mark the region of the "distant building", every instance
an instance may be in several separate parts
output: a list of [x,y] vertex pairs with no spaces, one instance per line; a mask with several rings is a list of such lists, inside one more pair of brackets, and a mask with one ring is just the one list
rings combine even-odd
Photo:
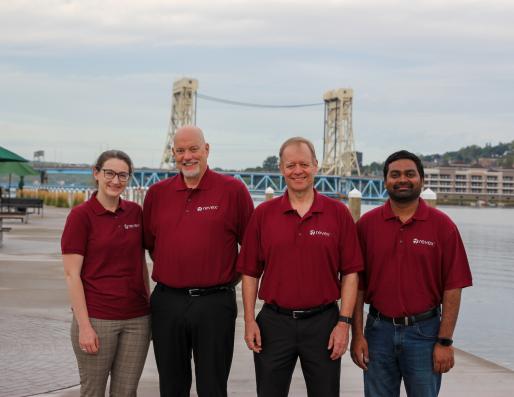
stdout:
[[514,169],[498,169],[476,168],[448,167],[440,167],[436,168],[425,168],[425,187],[429,188],[438,194],[438,200],[451,199],[478,200],[495,201],[514,201]]

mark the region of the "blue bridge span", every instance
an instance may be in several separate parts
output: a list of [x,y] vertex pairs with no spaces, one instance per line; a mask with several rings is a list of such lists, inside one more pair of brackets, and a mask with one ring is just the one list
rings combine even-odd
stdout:
[[[343,177],[319,174],[315,176],[315,188],[321,193],[325,195],[337,198],[345,197],[351,190],[356,189],[360,191],[364,200],[385,200],[387,197],[387,193],[384,187],[382,179],[352,176],[353,177]],[[269,187],[273,188],[275,192],[283,192],[286,186],[285,181],[282,175],[278,173],[246,172],[237,172],[221,172],[225,174],[230,175],[244,183],[251,194],[264,194],[265,190]],[[146,188],[159,181],[176,174],[176,171],[168,171],[160,169],[149,169],[144,168],[135,170],[130,183],[132,187]],[[92,173],[89,168],[64,168],[38,168],[39,171],[44,172],[48,175],[77,175],[81,174],[86,175]]]

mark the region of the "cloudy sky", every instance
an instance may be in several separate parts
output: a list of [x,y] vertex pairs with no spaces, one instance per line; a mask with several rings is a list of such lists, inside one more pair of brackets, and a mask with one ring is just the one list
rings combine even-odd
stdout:
[[[396,0],[257,0],[137,0],[12,0],[0,2],[0,144],[30,159],[35,150],[45,150],[46,160],[91,163],[102,150],[116,147],[127,151],[138,166],[159,166],[171,112],[171,88],[174,80],[187,76],[199,79],[199,93],[234,100],[267,104],[296,104],[321,102],[324,91],[348,86],[354,90],[353,121],[356,149],[364,153],[364,162],[382,161],[390,152],[402,148],[425,154],[457,149],[466,145],[504,142],[514,140],[514,2],[507,0]],[[322,152],[323,106],[293,110],[236,107],[198,99],[197,120],[211,144],[211,166],[239,168],[261,164],[264,158],[277,152],[282,140],[300,134],[314,141],[318,151]]]

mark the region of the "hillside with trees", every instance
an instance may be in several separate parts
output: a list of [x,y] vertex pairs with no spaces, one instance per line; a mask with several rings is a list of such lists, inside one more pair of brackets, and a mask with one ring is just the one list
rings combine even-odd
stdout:
[[[468,146],[455,151],[450,151],[443,154],[434,154],[424,155],[418,154],[425,164],[430,164],[436,166],[466,165],[472,167],[495,168],[514,168],[514,140],[509,143],[498,143],[496,146],[489,143],[482,147],[475,145]],[[374,163],[363,166],[361,171],[364,175],[381,176],[382,174],[383,163],[372,162]]]
[[483,147],[473,145],[462,148],[457,151],[447,152],[443,154],[434,154],[421,156],[424,161],[435,163],[441,165],[449,165],[462,163],[476,166],[480,164],[480,159],[494,159],[497,167],[506,168],[513,168],[514,160],[514,140],[509,143],[500,143],[493,146],[490,142]]

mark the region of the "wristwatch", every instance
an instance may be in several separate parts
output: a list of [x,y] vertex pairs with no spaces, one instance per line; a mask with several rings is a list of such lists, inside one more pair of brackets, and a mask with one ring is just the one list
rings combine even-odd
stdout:
[[453,340],[450,338],[444,338],[438,337],[437,342],[438,343],[443,346],[445,346],[447,347],[452,345],[453,344]]
[[352,317],[349,317],[340,315],[338,320],[339,322],[343,322],[351,325],[352,323]]

